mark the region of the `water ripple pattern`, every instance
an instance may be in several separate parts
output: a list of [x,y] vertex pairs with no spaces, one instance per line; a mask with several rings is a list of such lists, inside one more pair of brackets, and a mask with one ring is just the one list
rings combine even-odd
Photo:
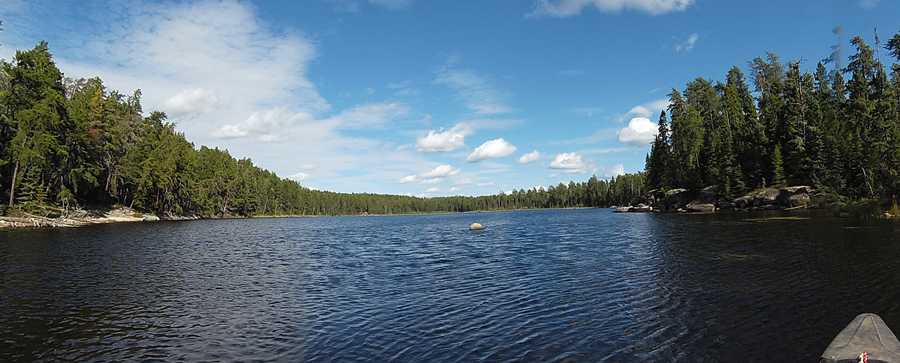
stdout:
[[[802,214],[734,213],[703,215],[616,214],[594,209],[526,211],[440,215],[253,219],[94,226],[86,228],[0,231],[0,361],[95,362],[105,361],[272,362],[327,361],[338,362],[596,362],[815,361],[837,332],[859,312],[875,312],[900,332],[900,226],[894,221],[854,221]],[[468,231],[473,221],[486,225],[484,231]]]

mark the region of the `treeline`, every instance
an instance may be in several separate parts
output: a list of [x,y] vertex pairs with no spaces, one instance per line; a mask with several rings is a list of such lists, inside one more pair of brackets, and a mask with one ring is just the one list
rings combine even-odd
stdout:
[[[669,94],[668,121],[666,112],[660,113],[658,132],[646,161],[647,182],[650,189],[688,188],[694,189],[712,186],[722,197],[731,198],[754,188],[790,185],[809,185],[853,198],[883,198],[895,196],[900,192],[900,109],[900,65],[892,63],[890,78],[881,60],[881,44],[876,32],[874,50],[858,36],[849,41],[855,49],[846,67],[842,66],[842,43],[833,46],[831,55],[817,64],[814,73],[800,72],[805,60],[782,63],[777,55],[769,53],[765,59],[757,58],[748,62],[754,95],[741,70],[736,66],[728,72],[724,83],[700,78],[688,83],[683,93],[675,89]],[[900,61],[900,33],[884,44],[886,55]],[[835,34],[842,36],[842,30],[836,27]],[[826,68],[830,63],[835,67],[831,71]]]
[[250,159],[235,159],[227,151],[203,146],[197,149],[167,121],[165,113],[154,111],[144,118],[139,90],[129,95],[107,89],[99,78],[73,80],[65,77],[52,60],[47,43],[43,42],[30,51],[18,51],[13,61],[0,64],[0,192],[4,199],[0,206],[0,215],[12,210],[34,213],[48,213],[48,208],[65,211],[80,206],[122,205],[157,214],[213,216],[399,214],[406,213],[455,212],[525,208],[589,207],[628,203],[644,192],[644,174],[625,175],[604,182],[593,177],[586,183],[559,184],[546,189],[521,190],[492,196],[425,198],[392,195],[346,194],[312,190],[254,165]]

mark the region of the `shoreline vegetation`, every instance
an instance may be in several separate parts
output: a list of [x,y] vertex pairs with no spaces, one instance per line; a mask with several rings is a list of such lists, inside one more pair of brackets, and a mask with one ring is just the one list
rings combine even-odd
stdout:
[[12,61],[0,61],[0,198],[0,226],[69,226],[132,221],[269,216],[388,215],[558,208],[589,208],[619,206],[681,212],[754,209],[831,208],[837,215],[872,216],[900,216],[896,198],[900,192],[900,64],[891,64],[889,78],[877,49],[885,48],[887,56],[900,60],[900,33],[883,45],[875,34],[875,51],[858,36],[849,41],[856,50],[843,67],[843,35],[840,26],[833,31],[840,38],[829,57],[817,63],[814,74],[800,71],[804,60],[783,63],[773,52],[749,62],[750,82],[737,65],[727,73],[726,82],[697,78],[683,91],[671,90],[668,109],[660,114],[657,133],[647,156],[645,172],[555,185],[483,196],[421,197],[312,190],[259,167],[248,158],[236,159],[220,148],[196,147],[158,110],[144,116],[139,89],[128,95],[107,89],[99,78],[75,79],[65,77],[53,61],[46,41],[27,51],[17,51]]

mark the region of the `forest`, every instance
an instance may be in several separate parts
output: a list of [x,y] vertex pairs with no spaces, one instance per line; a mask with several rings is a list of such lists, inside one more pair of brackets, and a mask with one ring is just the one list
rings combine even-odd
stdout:
[[860,36],[851,39],[852,50],[847,65],[843,66],[843,30],[839,26],[832,31],[838,39],[829,56],[816,64],[814,73],[800,71],[808,65],[806,60],[782,62],[775,53],[749,61],[749,82],[740,68],[734,67],[728,71],[724,82],[698,78],[688,83],[683,93],[674,88],[670,94],[668,111],[660,114],[657,134],[646,159],[647,189],[697,188],[712,187],[722,199],[731,199],[756,188],[804,185],[856,200],[895,200],[900,190],[900,108],[900,65],[892,62],[889,74],[881,60],[882,56],[900,61],[900,33],[883,45],[875,31],[875,48],[870,47]]
[[845,67],[842,29],[833,30],[838,39],[829,56],[816,64],[814,73],[802,71],[808,65],[806,59],[784,62],[774,53],[748,61],[749,78],[736,66],[728,71],[724,82],[698,78],[688,83],[685,91],[671,90],[668,109],[661,114],[644,172],[602,180],[593,175],[588,181],[474,197],[456,196],[426,198],[362,193],[351,194],[312,190],[254,165],[250,159],[233,157],[228,151],[204,146],[196,147],[160,111],[143,112],[140,89],[126,95],[107,88],[99,78],[75,79],[67,77],[56,67],[46,41],[0,64],[0,214],[63,214],[78,208],[119,205],[162,216],[228,217],[232,216],[400,214],[546,208],[599,207],[631,204],[651,190],[713,188],[722,199],[734,198],[757,188],[803,185],[855,199],[895,199],[900,191],[900,64],[893,62],[886,71],[881,55],[900,62],[900,33],[882,45],[876,31],[874,49],[858,36],[849,41],[853,48]]
[[100,78],[70,79],[56,67],[46,41],[29,50],[17,51],[13,60],[0,63],[0,192],[4,199],[0,206],[0,214],[64,215],[77,208],[123,206],[165,217],[178,216],[223,217],[239,216],[395,214],[453,212],[532,208],[591,207],[626,204],[646,192],[645,173],[630,174],[602,181],[595,177],[583,183],[571,183],[478,197],[459,196],[428,198],[392,195],[335,193],[310,189],[256,166],[247,158],[236,159],[225,150],[203,146],[197,148],[180,133],[163,112],[153,111],[144,116],[140,89],[126,95],[106,88]]

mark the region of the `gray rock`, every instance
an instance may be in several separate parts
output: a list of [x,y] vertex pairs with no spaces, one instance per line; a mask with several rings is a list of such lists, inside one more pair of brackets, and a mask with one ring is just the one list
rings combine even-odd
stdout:
[[716,207],[715,204],[709,203],[698,203],[696,204],[691,204],[687,205],[685,209],[689,212],[714,212]]

